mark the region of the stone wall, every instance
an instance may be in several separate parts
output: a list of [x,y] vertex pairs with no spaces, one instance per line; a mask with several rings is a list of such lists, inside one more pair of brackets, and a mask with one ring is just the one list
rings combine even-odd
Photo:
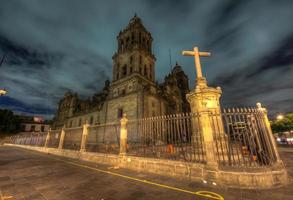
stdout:
[[24,148],[50,154],[72,158],[97,163],[119,166],[119,167],[131,169],[137,171],[147,172],[165,176],[169,176],[198,182],[205,181],[216,184],[220,187],[226,187],[250,189],[266,189],[283,186],[288,183],[286,170],[281,166],[274,166],[265,170],[259,171],[244,172],[242,171],[233,171],[213,170],[207,169],[204,164],[192,163],[176,161],[128,156],[122,156],[111,154],[107,154],[83,152],[61,149],[38,147],[9,144],[6,145]]
[[138,97],[137,93],[132,93],[121,97],[112,99],[108,101],[107,116],[107,122],[111,123],[115,122],[119,122],[118,114],[118,110],[119,108],[123,109],[123,113],[126,113],[128,118],[130,119],[134,119],[137,118],[138,110],[138,106],[137,108],[138,102]]

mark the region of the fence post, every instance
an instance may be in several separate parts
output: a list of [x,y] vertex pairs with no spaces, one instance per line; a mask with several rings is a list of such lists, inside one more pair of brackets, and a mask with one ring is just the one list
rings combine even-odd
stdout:
[[[217,151],[215,143],[220,142],[226,139],[224,128],[221,116],[220,104],[219,100],[222,92],[220,87],[215,88],[209,87],[205,83],[201,83],[200,84],[201,80],[197,80],[196,84],[196,88],[186,95],[191,107],[191,112],[195,113],[195,117],[198,117],[198,123],[197,120],[192,120],[192,137],[198,137],[199,133],[203,139],[203,147],[205,152],[206,158],[206,167],[208,168],[217,170],[218,166]],[[222,148],[222,153],[224,154],[226,150]]]
[[123,116],[120,121],[121,125],[120,130],[120,150],[119,154],[122,155],[126,155],[127,149],[127,123],[128,119],[126,118],[126,114],[123,114]]
[[83,126],[82,139],[81,141],[80,152],[85,152],[86,150],[86,146],[88,135],[89,129],[89,125],[87,119],[85,123]]
[[65,136],[65,124],[62,128],[60,137],[58,149],[63,149],[64,140]]
[[258,102],[256,105],[257,107],[257,109],[263,116],[264,123],[266,127],[268,135],[269,135],[269,139],[271,140],[272,147],[278,163],[282,163],[282,159],[281,161],[277,148],[276,142],[272,132],[271,126],[267,115],[267,109],[262,107],[261,103]]
[[49,128],[47,134],[44,146],[46,149],[48,146],[48,145],[51,135],[51,128]]

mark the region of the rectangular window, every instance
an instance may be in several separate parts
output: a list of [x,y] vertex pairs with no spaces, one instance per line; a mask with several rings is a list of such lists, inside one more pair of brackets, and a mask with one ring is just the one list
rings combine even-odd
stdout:
[[118,118],[122,118],[123,116],[123,108],[118,108]]

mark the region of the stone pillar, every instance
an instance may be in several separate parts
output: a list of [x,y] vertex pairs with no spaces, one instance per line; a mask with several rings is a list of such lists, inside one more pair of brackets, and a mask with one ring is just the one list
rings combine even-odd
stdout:
[[272,132],[271,127],[267,114],[267,109],[262,107],[261,103],[258,102],[256,105],[257,106],[257,110],[261,113],[262,113],[265,126],[266,126],[267,132],[272,145],[273,151],[276,157],[278,163],[282,163],[282,159],[281,161],[277,148],[276,142]]
[[63,147],[65,136],[65,126],[62,127],[64,128],[62,128],[60,137],[58,149],[63,149]]
[[120,130],[120,153],[118,154],[122,155],[126,155],[127,149],[127,124],[128,118],[127,120],[126,115],[125,113],[120,121],[121,125]]
[[[207,167],[214,169],[218,169],[218,157],[215,142],[219,140],[218,142],[223,142],[227,141],[221,116],[220,103],[220,97],[222,92],[220,87],[214,88],[207,86],[205,78],[201,77],[196,80],[196,88],[186,95],[191,107],[191,112],[196,114],[196,117],[198,117],[198,120],[193,120],[192,126],[193,130],[192,137],[201,137],[197,134],[200,134],[203,139],[203,146],[206,156]],[[222,153],[227,153],[225,152],[219,152]],[[225,149],[222,150],[225,151]]]
[[85,123],[83,126],[82,139],[81,141],[80,152],[85,152],[86,150],[86,146],[89,130],[89,125],[87,119]]
[[44,147],[47,148],[48,146],[48,145],[50,138],[51,134],[50,136],[51,132],[51,128],[48,129],[50,130],[48,130],[45,142]]

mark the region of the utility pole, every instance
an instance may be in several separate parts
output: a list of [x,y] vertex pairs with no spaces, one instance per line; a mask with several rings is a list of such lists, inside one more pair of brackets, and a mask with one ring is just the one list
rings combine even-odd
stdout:
[[[0,96],[5,96],[3,95],[7,94],[7,90],[3,89],[0,88]],[[7,54],[4,54],[0,62],[0,68],[4,62],[5,56]]]

